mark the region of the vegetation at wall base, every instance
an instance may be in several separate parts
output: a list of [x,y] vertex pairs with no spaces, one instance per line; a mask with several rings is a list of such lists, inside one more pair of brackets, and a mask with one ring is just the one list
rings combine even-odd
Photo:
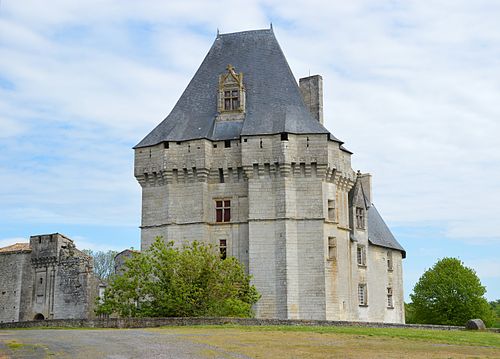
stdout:
[[166,243],[161,237],[157,238],[147,251],[135,254],[126,261],[123,274],[112,276],[102,302],[97,306],[96,313],[109,315],[115,313],[123,317],[177,317],[220,316],[249,317],[253,316],[252,307],[260,297],[255,287],[250,284],[250,276],[246,274],[243,265],[233,257],[222,259],[214,246],[196,242],[177,248],[172,241]]
[[425,272],[414,287],[414,293],[410,295],[412,303],[407,306],[406,312],[409,316],[409,322],[428,324],[455,325],[464,326],[469,319],[481,318],[487,326],[492,326],[494,319],[493,312],[489,304],[484,297],[486,290],[482,285],[474,270],[464,266],[460,260],[455,258],[442,258],[433,267]]

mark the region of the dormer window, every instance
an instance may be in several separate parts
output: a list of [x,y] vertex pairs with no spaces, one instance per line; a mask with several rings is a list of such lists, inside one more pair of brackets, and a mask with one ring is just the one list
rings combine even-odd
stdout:
[[228,112],[244,112],[245,108],[245,90],[243,84],[243,73],[237,73],[232,65],[227,65],[227,72],[219,76],[219,90],[218,109],[219,113]]

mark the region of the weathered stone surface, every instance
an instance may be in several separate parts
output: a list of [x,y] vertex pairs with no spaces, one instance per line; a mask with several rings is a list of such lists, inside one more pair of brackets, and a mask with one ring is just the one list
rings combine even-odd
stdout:
[[466,329],[471,330],[485,330],[486,328],[485,324],[484,323],[481,319],[470,319],[466,324]]
[[93,314],[93,306],[95,297],[97,293],[97,281],[94,276],[92,258],[77,250],[72,240],[58,233],[54,234],[31,236],[29,244],[6,247],[0,251],[0,322],[13,322],[38,319],[87,318]]
[[[400,248],[375,245],[369,241],[367,214],[372,195],[371,176],[367,174],[356,174],[351,165],[351,154],[331,134],[304,131],[310,125],[298,122],[292,111],[285,116],[286,121],[294,124],[295,131],[274,130],[284,120],[273,112],[259,119],[269,130],[215,140],[209,136],[197,136],[199,129],[187,113],[208,113],[217,108],[216,94],[220,93],[216,82],[199,84],[203,89],[199,97],[213,97],[210,109],[190,108],[177,109],[174,117],[181,120],[162,141],[143,142],[135,148],[134,174],[142,188],[141,250],[148,248],[157,235],[179,244],[196,240],[218,245],[222,239],[227,245],[227,253],[244,263],[262,297],[255,307],[258,318],[374,321],[404,323],[402,265],[403,253]],[[269,84],[265,77],[246,93],[247,112],[227,112],[215,118],[215,125],[237,123],[249,124],[251,104],[260,103],[273,109],[271,98],[261,98],[264,89],[271,85],[279,89],[282,82]],[[299,98],[293,105],[297,108],[312,111],[315,119],[322,122],[322,81],[320,75],[301,80],[304,101]],[[253,84],[250,79],[261,78],[261,69],[251,61],[244,65],[236,59],[253,59],[250,47],[242,46],[236,58],[227,58],[235,68],[246,67],[242,86]],[[216,220],[216,201],[230,200],[230,220],[222,223]],[[367,305],[359,306],[358,285],[367,286]],[[364,226],[355,226],[356,210],[359,205],[364,208]],[[366,261],[362,266],[357,263],[357,245],[365,246]],[[225,72],[224,68],[203,68],[215,79]],[[172,138],[181,129],[193,136]],[[290,74],[288,69],[278,68],[275,73]],[[283,98],[275,103],[289,103],[291,98]],[[334,249],[329,248],[329,239],[336,243]],[[300,93],[295,81],[293,92]],[[223,46],[218,51],[226,58]],[[241,35],[233,34],[231,38],[237,39]],[[162,130],[159,126],[152,134]],[[328,258],[334,252],[334,258]]]

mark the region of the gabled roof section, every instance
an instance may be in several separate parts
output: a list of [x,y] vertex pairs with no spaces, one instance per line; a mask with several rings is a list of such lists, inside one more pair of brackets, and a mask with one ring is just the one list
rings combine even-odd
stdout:
[[404,259],[406,256],[406,252],[403,247],[399,244],[373,204],[372,203],[367,212],[368,218],[368,239],[371,244],[379,246],[393,249],[401,251]]
[[[204,138],[218,140],[237,138],[241,135],[255,135],[274,134],[285,132],[300,134],[329,134],[329,131],[313,118],[304,104],[299,88],[274,34],[272,29],[267,29],[224,34],[218,35],[204,60],[171,112],[162,122],[139,143],[135,148],[155,145],[165,141],[181,141]],[[246,92],[245,118],[242,124],[226,128],[219,128],[214,124],[217,113],[217,100],[219,75],[225,73],[228,64],[233,65],[236,71],[244,73],[244,84]]]
[[25,252],[31,252],[31,248],[29,243],[15,243],[15,244],[1,248],[0,249],[0,254],[3,253]]

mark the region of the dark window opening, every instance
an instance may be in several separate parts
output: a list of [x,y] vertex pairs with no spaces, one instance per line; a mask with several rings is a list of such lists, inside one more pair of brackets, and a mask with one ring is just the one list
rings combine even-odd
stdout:
[[179,141],[176,142],[177,145],[181,145],[181,142]]
[[246,142],[249,140],[245,138],[243,141]]
[[263,142],[261,138],[260,141],[260,148],[263,148]]
[[43,284],[43,278],[39,278],[39,283],[42,284]]
[[356,207],[356,227],[359,229],[364,229],[365,227],[365,212],[364,208],[358,207]]
[[218,169],[219,175],[219,183],[224,183],[224,176],[223,169],[221,168]]
[[41,244],[42,241],[40,236],[38,239],[39,240],[39,244]]
[[213,144],[213,148],[217,148],[217,144]]
[[163,146],[164,144],[164,149],[169,149],[169,142],[164,142],[164,143]]
[[222,258],[223,260],[227,258],[227,242],[225,239],[221,239],[219,242],[219,247],[221,260]]
[[307,137],[306,140],[306,147],[309,147],[309,137]]
[[217,200],[216,203],[216,222],[230,222],[231,218],[231,215],[230,200]]
[[225,91],[224,92],[224,110],[229,111],[235,110],[239,110],[240,107],[239,92],[238,90],[227,90]]
[[225,148],[230,148],[231,146],[231,141],[229,140],[225,140],[224,143]]
[[281,141],[288,141],[288,133],[281,133]]

